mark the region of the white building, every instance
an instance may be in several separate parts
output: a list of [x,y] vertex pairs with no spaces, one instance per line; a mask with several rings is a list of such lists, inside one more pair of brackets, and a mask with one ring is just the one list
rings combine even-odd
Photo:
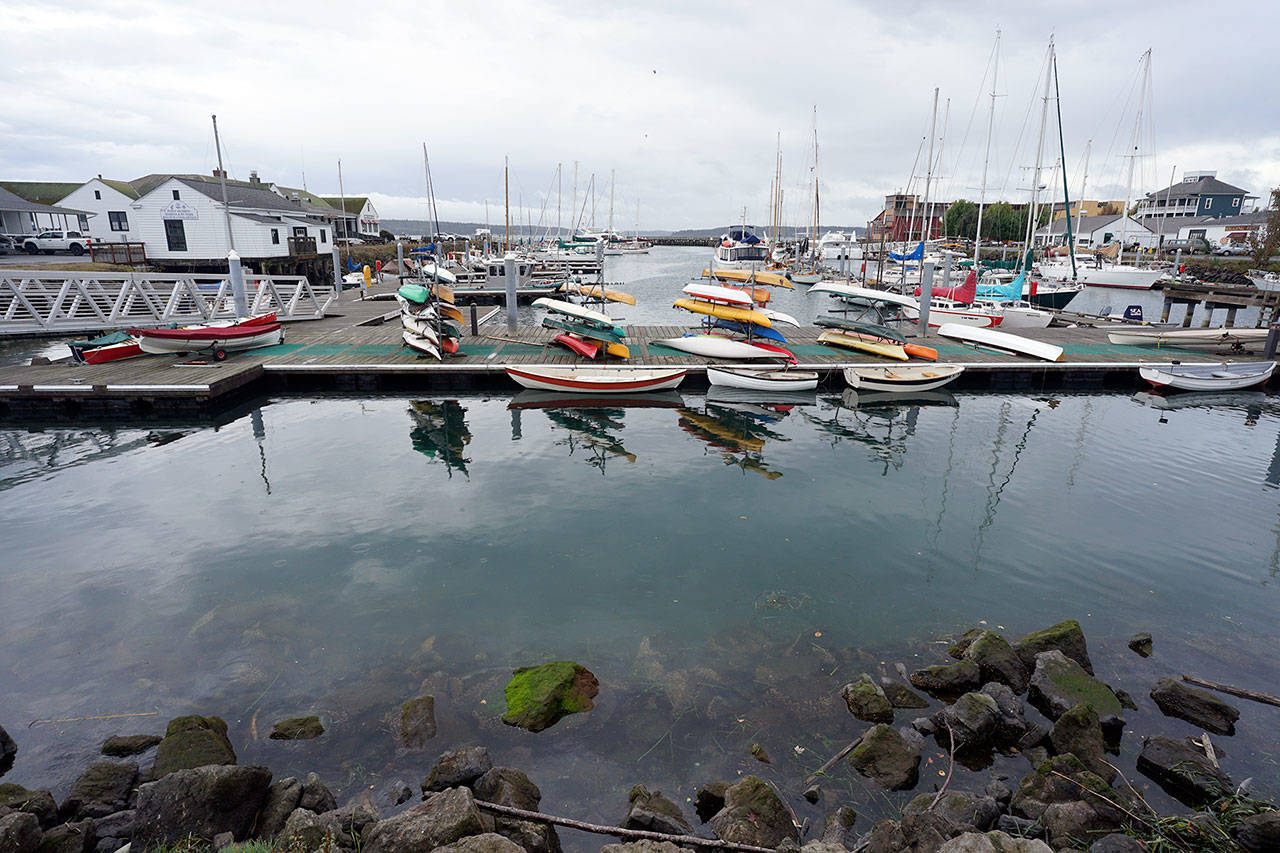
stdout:
[[[368,197],[323,197],[323,200],[337,211],[346,211],[345,225],[349,236],[353,237],[377,239],[380,233],[380,217]],[[338,237],[345,236],[340,229]]]
[[[1159,235],[1132,217],[1116,215],[1072,217],[1070,223],[1077,250],[1098,248],[1123,238],[1126,247],[1137,244],[1144,248],[1154,247],[1159,241]],[[1053,221],[1035,232],[1035,246],[1066,245],[1066,218]]]
[[[223,259],[233,246],[229,244],[220,183],[217,177],[154,175],[131,182],[141,195],[129,205],[131,236],[145,243],[149,259],[198,262]],[[303,209],[259,182],[226,181],[226,188],[234,249],[245,259],[327,254],[333,242],[329,224],[309,217]]]
[[87,233],[96,242],[108,242],[115,243],[139,240],[132,232],[135,223],[130,220],[130,205],[139,199],[139,193],[128,181],[106,180],[99,176],[73,189],[59,201],[59,205],[91,212],[87,225]]

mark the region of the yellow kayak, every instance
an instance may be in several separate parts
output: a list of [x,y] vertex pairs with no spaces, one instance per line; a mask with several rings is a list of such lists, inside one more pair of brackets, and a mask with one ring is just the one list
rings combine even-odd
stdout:
[[436,309],[442,317],[450,319],[460,324],[465,323],[465,319],[463,313],[453,305],[446,302],[437,303]]
[[629,348],[625,345],[620,343],[604,341],[597,341],[597,343],[603,346],[608,355],[625,359],[629,358]]
[[836,332],[829,331],[821,333],[818,339],[819,343],[847,348],[902,361],[907,361],[909,357],[901,345],[882,341],[870,341]]
[[751,309],[717,304],[696,299],[682,299],[675,300],[674,307],[722,319],[750,323],[764,327],[771,327],[771,320],[761,312]]
[[431,290],[438,299],[451,304],[455,303],[455,299],[453,289],[447,285],[437,283],[431,284]]
[[704,268],[701,275],[705,278],[713,277],[722,281],[748,282],[752,281],[758,284],[781,287],[788,289],[794,289],[794,284],[782,274],[766,272],[755,272],[747,270],[730,270],[722,269],[714,271]]
[[561,292],[572,292],[587,296],[600,297],[603,290],[603,298],[609,301],[632,305],[636,305],[636,299],[633,295],[597,285],[586,285],[575,283],[565,283],[561,288]]

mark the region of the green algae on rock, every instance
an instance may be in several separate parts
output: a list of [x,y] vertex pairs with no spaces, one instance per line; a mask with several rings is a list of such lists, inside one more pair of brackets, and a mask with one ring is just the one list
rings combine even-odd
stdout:
[[598,693],[600,683],[588,669],[570,661],[556,661],[538,666],[517,668],[504,690],[507,710],[502,719],[504,723],[534,732],[542,731],[569,714],[588,711],[594,706],[592,700]]
[[275,723],[270,738],[277,740],[298,740],[313,739],[323,734],[325,730],[317,715],[310,716],[289,718]]

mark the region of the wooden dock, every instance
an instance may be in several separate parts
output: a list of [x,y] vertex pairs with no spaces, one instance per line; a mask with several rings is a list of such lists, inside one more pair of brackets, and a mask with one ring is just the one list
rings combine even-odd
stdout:
[[[440,362],[420,356],[403,346],[395,301],[371,299],[344,302],[325,319],[287,323],[283,344],[228,356],[222,363],[203,356],[146,356],[97,366],[70,363],[0,366],[0,418],[130,417],[205,412],[262,394],[294,391],[421,392],[484,388],[518,390],[503,369],[508,365],[594,365],[551,343],[554,332],[539,326],[507,331],[500,308],[477,308],[478,334],[468,334],[460,343],[459,353]],[[934,335],[922,342],[938,350],[940,362],[962,363],[968,368],[955,387],[973,389],[1022,389],[1040,392],[1067,390],[1128,390],[1138,387],[1137,367],[1154,363],[1259,360],[1261,346],[1242,352],[1109,345],[1105,329],[1050,328],[1019,333],[1064,347],[1066,361],[1050,363],[967,347]],[[691,324],[626,327],[632,359],[610,364],[637,366],[686,366],[690,371],[683,387],[704,387],[707,360],[655,344],[656,339],[679,337]],[[841,368],[856,364],[886,364],[884,360],[818,344],[818,328],[783,329],[802,369],[821,371],[830,387],[842,387]]]

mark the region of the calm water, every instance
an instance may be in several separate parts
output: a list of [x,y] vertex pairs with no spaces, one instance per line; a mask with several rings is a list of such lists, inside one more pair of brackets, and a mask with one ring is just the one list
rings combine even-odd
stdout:
[[[1153,397],[945,395],[899,406],[825,394],[769,406],[712,392],[579,408],[538,396],[275,399],[204,424],[0,431],[0,719],[21,745],[11,780],[61,793],[109,734],[160,730],[166,718],[193,711],[226,717],[241,761],[266,763],[280,775],[316,768],[344,797],[398,776],[416,785],[440,750],[477,741],[535,778],[548,810],[604,821],[621,819],[630,785],[643,782],[683,801],[700,783],[755,771],[798,794],[800,780],[864,728],[844,710],[838,688],[864,670],[879,675],[943,660],[945,636],[982,623],[1014,636],[1068,617],[1083,623],[1099,676],[1134,693],[1143,709],[1129,718],[1138,733],[1193,734],[1193,726],[1159,716],[1145,694],[1157,677],[1183,672],[1273,691],[1280,675],[1276,577],[1280,542],[1280,402],[1260,394],[1219,396],[1198,407]],[[513,667],[564,658],[583,662],[602,682],[596,708],[534,736],[501,725],[501,689]],[[1229,771],[1275,786],[1275,709],[1243,703],[1239,736],[1223,742]],[[389,731],[400,702],[424,692],[434,695],[441,732],[424,752],[397,751]],[[871,816],[888,812],[907,795],[883,796],[846,768],[825,784],[831,798],[818,809],[793,798],[807,817],[844,802]],[[318,712],[329,731],[316,741],[287,744],[264,739],[275,719]],[[1124,647],[1138,629],[1155,634],[1156,656],[1143,662]],[[150,712],[155,718],[27,724],[38,720]],[[935,785],[943,754],[927,751],[920,790]],[[1139,738],[1128,734],[1120,762],[1129,773]],[[758,741],[774,759],[764,766],[747,754]],[[1021,776],[1026,762],[1006,756],[1004,769]],[[569,847],[591,849],[599,840],[568,839]]]

